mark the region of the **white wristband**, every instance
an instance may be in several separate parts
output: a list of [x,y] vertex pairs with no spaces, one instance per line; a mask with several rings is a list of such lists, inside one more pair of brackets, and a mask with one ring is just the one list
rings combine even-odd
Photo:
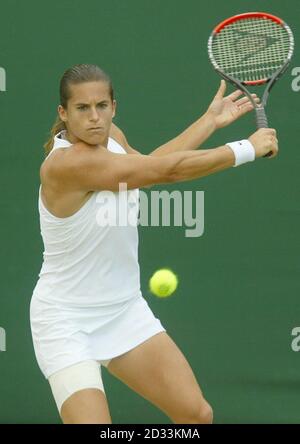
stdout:
[[247,162],[254,161],[255,159],[255,150],[253,146],[249,140],[244,139],[244,140],[234,142],[226,143],[226,145],[230,147],[234,153],[235,157],[235,164],[232,166],[236,167]]

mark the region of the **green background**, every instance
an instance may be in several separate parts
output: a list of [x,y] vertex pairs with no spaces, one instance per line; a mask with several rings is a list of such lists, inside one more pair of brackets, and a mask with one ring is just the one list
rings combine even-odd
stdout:
[[[0,25],[0,65],[6,69],[8,91],[0,93],[1,163],[1,264],[0,325],[7,333],[7,352],[0,352],[0,423],[61,423],[48,383],[37,366],[31,339],[29,316],[30,299],[41,265],[43,247],[40,233],[37,205],[40,165],[44,159],[43,144],[56,115],[59,79],[66,68],[78,63],[95,63],[109,73],[113,81],[118,107],[115,123],[123,129],[131,145],[145,154],[179,134],[206,110],[219,85],[219,78],[208,61],[207,40],[213,26],[228,16],[246,11],[262,10],[281,16],[294,30],[296,49],[291,66],[272,92],[268,105],[269,122],[278,132],[280,154],[273,160],[262,160],[201,179],[168,186],[156,186],[155,189],[205,191],[205,231],[203,237],[185,238],[185,227],[140,227],[140,258],[142,291],[150,306],[187,358],[207,399],[214,406],[214,423],[299,423],[300,354],[291,350],[291,330],[300,324],[299,311],[299,114],[300,93],[292,90],[292,68],[300,65],[298,53],[300,6],[299,0],[279,1],[230,1],[114,0],[80,1],[54,0],[50,2],[5,0],[1,2]],[[172,423],[167,416],[102,369],[113,423]],[[163,266],[170,266],[180,277],[180,286],[171,298],[160,300],[149,294],[147,282],[153,271]],[[248,137],[255,130],[253,113],[217,132],[203,145],[207,148]]]

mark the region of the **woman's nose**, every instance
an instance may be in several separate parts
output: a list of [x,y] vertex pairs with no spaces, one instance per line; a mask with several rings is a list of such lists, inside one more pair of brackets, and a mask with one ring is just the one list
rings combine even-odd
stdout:
[[99,115],[97,110],[96,108],[92,108],[91,111],[90,119],[94,121],[97,121],[99,119]]

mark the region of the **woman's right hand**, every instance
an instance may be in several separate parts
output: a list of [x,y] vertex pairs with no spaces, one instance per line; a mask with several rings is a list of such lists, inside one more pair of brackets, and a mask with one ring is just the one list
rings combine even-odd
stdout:
[[256,155],[256,159],[262,157],[271,152],[268,158],[274,158],[278,153],[278,141],[276,135],[276,130],[271,128],[261,128],[251,135],[248,139],[254,147]]

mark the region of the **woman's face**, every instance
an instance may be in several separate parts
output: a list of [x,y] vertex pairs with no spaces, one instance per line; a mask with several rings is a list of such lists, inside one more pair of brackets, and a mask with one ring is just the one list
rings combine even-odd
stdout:
[[112,102],[109,93],[109,87],[107,83],[103,81],[93,81],[76,84],[69,85],[71,95],[66,109],[59,105],[58,110],[60,117],[66,124],[68,134],[68,138],[71,143],[75,143],[79,141],[83,141],[91,145],[101,145],[107,147],[108,138],[112,119],[115,115],[116,101]]

